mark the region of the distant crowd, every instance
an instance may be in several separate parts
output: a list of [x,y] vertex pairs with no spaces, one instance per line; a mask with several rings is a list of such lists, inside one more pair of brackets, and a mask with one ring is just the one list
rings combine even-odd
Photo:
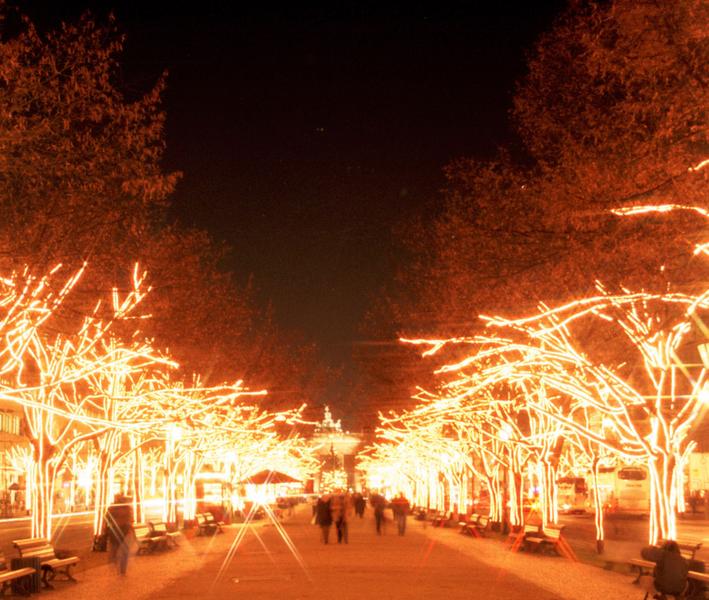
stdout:
[[[337,532],[337,542],[347,544],[349,540],[349,530],[348,523],[356,516],[363,519],[366,508],[367,500],[361,493],[351,493],[337,489],[334,493],[326,493],[320,496],[313,505],[313,522],[321,528],[321,539],[324,544],[328,544],[332,525],[334,524]],[[397,526],[398,534],[404,536],[406,529],[406,520],[410,510],[410,504],[402,492],[389,502],[382,494],[372,493],[369,497],[369,502],[374,515],[376,532],[379,536],[384,532],[385,522],[385,509],[390,508]]]

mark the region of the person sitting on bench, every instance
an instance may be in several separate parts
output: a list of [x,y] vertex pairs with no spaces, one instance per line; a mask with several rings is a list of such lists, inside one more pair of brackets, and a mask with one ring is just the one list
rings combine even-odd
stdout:
[[665,600],[668,596],[681,597],[687,586],[689,566],[686,559],[682,556],[678,544],[674,541],[666,541],[662,547],[650,546],[641,549],[641,556],[645,559],[656,563],[654,574],[654,586],[658,593],[653,598]]

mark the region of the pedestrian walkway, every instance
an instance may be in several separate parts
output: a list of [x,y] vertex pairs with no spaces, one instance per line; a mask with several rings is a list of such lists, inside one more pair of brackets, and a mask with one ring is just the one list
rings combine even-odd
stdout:
[[452,530],[427,529],[410,519],[407,535],[401,538],[390,520],[385,535],[376,536],[371,511],[362,520],[356,519],[351,523],[350,544],[337,545],[333,528],[330,545],[320,544],[318,528],[310,524],[310,508],[303,505],[285,525],[292,549],[273,525],[261,524],[248,533],[231,561],[224,560],[240,526],[229,527],[225,535],[187,540],[176,551],[132,558],[127,577],[121,578],[105,565],[82,573],[78,584],[59,582],[51,597],[81,600],[116,596],[126,599],[225,598],[263,599],[272,598],[295,599],[337,598],[343,600],[373,597],[378,600],[426,598],[451,600],[476,598],[554,600],[584,598],[588,600],[625,600],[638,596],[639,590],[629,583],[629,577],[551,557],[527,556],[509,553],[497,540],[476,540],[460,536]]
[[516,573],[531,586],[538,586],[548,593],[572,600],[626,600],[643,597],[645,591],[632,583],[634,577],[628,574],[605,570],[593,565],[576,562],[561,557],[510,551],[500,537],[493,534],[486,538],[475,538],[461,535],[456,528],[442,528],[427,526],[423,522],[414,521],[409,527],[423,534],[436,543],[441,544],[465,554],[471,558],[484,564],[490,572]]

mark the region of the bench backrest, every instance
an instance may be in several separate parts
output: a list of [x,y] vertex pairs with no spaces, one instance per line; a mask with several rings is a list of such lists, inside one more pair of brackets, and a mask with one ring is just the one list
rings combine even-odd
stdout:
[[139,524],[135,524],[133,530],[134,528],[134,534],[137,539],[147,538],[151,537],[151,529],[147,524],[141,523]]
[[196,515],[196,520],[198,524],[203,524],[207,523],[207,520],[204,514],[198,513]]
[[153,523],[155,522],[150,522],[149,524],[152,530],[152,532],[159,534],[166,534],[167,532],[167,527],[165,523],[163,522]]
[[40,558],[41,561],[50,560],[56,558],[54,548],[50,545],[51,546],[37,547],[21,551],[21,557],[25,558],[28,557],[35,557]]
[[689,555],[689,558],[694,559],[695,554],[698,552],[702,545],[702,542],[686,541],[678,541],[678,543],[680,550],[683,555]]
[[530,533],[534,533],[538,534],[540,531],[540,525],[538,524],[525,524],[524,527],[524,533],[526,534]]
[[543,532],[546,537],[556,540],[560,539],[562,528],[558,527],[544,527]]
[[477,524],[481,527],[486,527],[489,521],[489,516],[481,515],[478,519]]
[[54,548],[46,538],[25,538],[27,539],[15,540],[13,544],[22,558],[29,557],[37,557],[41,560],[50,560],[56,557]]
[[215,523],[216,521],[215,517],[214,516],[211,512],[203,513],[207,523]]
[[30,548],[38,546],[46,546],[50,541],[46,538],[24,538],[24,539],[13,540],[13,545],[20,551],[26,548]]

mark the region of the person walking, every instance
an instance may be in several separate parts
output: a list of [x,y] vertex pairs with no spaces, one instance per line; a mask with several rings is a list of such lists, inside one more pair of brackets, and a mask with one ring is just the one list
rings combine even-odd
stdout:
[[134,536],[133,527],[133,512],[130,499],[120,494],[116,494],[113,505],[108,507],[104,521],[104,529],[106,533],[109,550],[109,562],[116,563],[118,573],[122,576],[126,575],[131,543]]
[[366,507],[366,503],[364,498],[361,493],[356,493],[354,496],[354,504],[355,512],[359,518],[363,518]]
[[331,503],[332,498],[328,492],[319,498],[315,510],[315,514],[316,524],[320,526],[321,530],[321,539],[324,544],[329,544],[329,534],[332,523]]
[[410,504],[402,492],[392,500],[392,510],[394,518],[397,523],[398,533],[401,537],[405,534],[407,517],[410,511]]
[[338,543],[343,543],[348,544],[348,525],[353,513],[353,504],[351,496],[347,493],[343,492],[333,496],[331,505],[332,515],[332,519],[335,524],[337,532],[337,539]]
[[386,507],[386,499],[382,495],[375,493],[370,498],[370,503],[373,507],[377,534],[382,535],[384,528],[384,511]]

